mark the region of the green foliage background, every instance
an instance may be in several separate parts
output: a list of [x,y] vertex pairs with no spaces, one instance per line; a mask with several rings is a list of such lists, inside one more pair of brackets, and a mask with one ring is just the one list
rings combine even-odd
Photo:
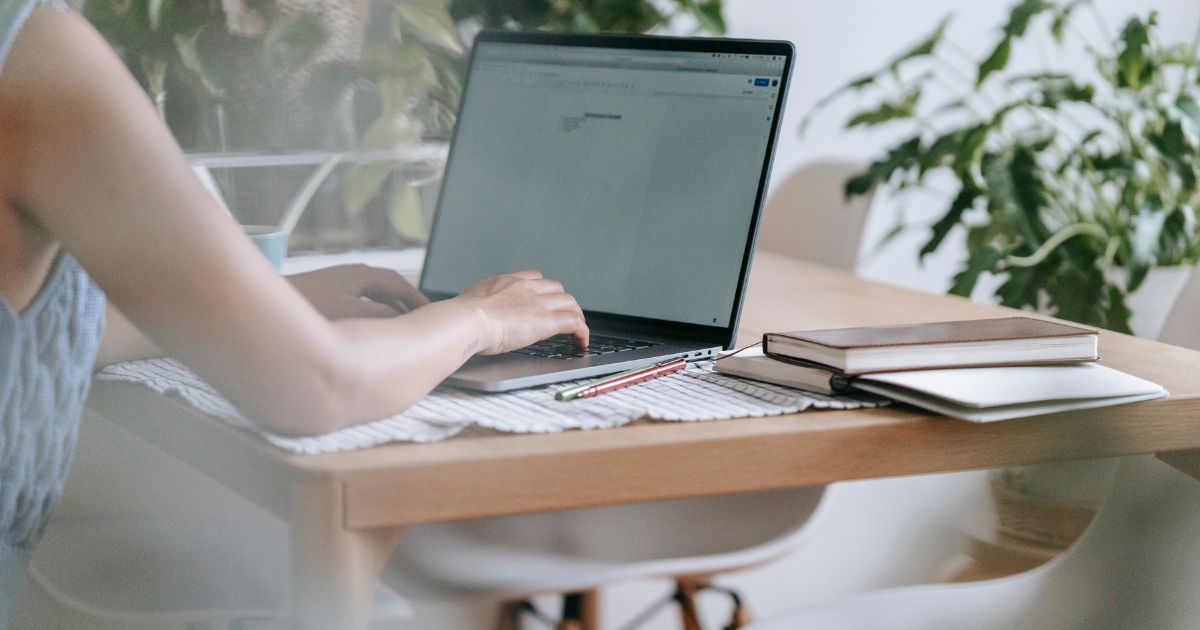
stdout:
[[[398,0],[377,5],[360,58],[313,63],[331,35],[320,12],[281,12],[272,0],[246,0],[245,8],[261,13],[268,22],[260,35],[229,34],[224,6],[217,0],[85,0],[83,13],[121,54],[185,145],[223,148],[229,135],[255,149],[311,149],[315,138],[334,137],[339,109],[349,91],[376,105],[372,118],[354,141],[362,151],[398,150],[429,137],[447,137],[452,129],[462,92],[468,45],[460,38],[459,23],[468,22],[484,27],[532,30],[645,33],[665,26],[680,17],[692,17],[701,33],[724,34],[721,0],[575,0]],[[340,179],[342,203],[352,218],[382,196],[392,228],[406,240],[420,242],[426,239],[417,189],[437,179],[439,168],[398,158],[347,165]],[[318,124],[298,129],[291,120],[297,108],[296,97],[316,113]],[[211,114],[215,107],[224,108],[219,125]],[[248,111],[253,116],[224,116],[226,112]],[[297,75],[306,80],[298,94],[295,86]]]

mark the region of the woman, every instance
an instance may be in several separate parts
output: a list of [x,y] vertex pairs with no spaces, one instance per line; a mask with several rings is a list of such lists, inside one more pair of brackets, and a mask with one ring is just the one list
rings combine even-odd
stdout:
[[[204,377],[247,414],[275,431],[312,435],[399,412],[415,402],[471,356],[513,350],[554,334],[569,333],[585,346],[589,333],[577,303],[559,284],[531,271],[485,279],[454,299],[430,304],[394,273],[354,266],[283,280],[196,181],[177,145],[117,56],[82,18],[47,0],[0,0],[0,628],[16,598],[31,548],[58,500],[92,367],[146,355],[157,345]],[[362,298],[379,295],[413,310],[402,316]]]

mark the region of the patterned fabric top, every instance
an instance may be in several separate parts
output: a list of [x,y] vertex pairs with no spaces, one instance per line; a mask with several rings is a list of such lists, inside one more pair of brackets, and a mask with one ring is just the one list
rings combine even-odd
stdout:
[[59,500],[64,479],[73,453],[77,429],[104,323],[104,296],[72,257],[64,253],[59,257],[34,301],[18,315],[7,302],[0,298],[0,571],[8,561],[10,552],[30,549]]

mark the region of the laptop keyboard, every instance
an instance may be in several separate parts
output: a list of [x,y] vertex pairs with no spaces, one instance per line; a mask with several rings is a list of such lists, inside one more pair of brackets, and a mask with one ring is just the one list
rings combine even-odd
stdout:
[[539,342],[513,352],[529,356],[557,359],[569,359],[587,357],[641,349],[661,345],[654,342],[597,335],[593,334],[590,338],[590,345],[585,348],[579,347],[571,335],[558,335]]

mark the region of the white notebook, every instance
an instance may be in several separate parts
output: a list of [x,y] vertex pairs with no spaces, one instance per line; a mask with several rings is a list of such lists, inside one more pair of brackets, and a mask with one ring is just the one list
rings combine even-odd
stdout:
[[945,369],[872,374],[853,380],[854,388],[878,394],[946,415],[977,422],[987,422],[1071,410],[1111,406],[1164,397],[1168,393],[1159,385],[1096,363],[1066,365]]

